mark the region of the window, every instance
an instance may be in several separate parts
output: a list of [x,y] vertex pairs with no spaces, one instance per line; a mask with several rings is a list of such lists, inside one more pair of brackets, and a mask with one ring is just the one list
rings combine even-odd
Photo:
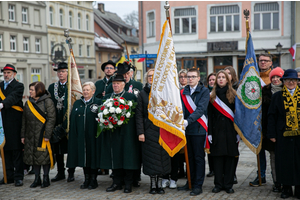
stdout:
[[91,80],[93,77],[93,70],[88,70],[88,75]]
[[63,11],[61,8],[59,11],[60,23],[61,28],[63,25]]
[[78,70],[78,71],[80,79],[84,79],[85,77],[85,70],[79,69]]
[[79,56],[82,56],[82,45],[79,45]]
[[175,34],[194,33],[196,33],[196,12],[195,8],[186,8],[184,9],[175,9],[174,13],[175,27]]
[[227,6],[215,6],[210,8],[210,32],[222,32],[239,31],[239,6],[235,5],[231,5]]
[[130,36],[131,35],[131,31],[129,30],[127,30],[127,35]]
[[9,14],[9,21],[15,21],[15,6],[10,4],[9,5],[9,10],[8,8]]
[[72,18],[72,13],[73,12],[69,11],[69,28],[72,28],[73,21]]
[[49,9],[49,15],[50,25],[53,25],[53,9],[51,6]]
[[0,51],[2,51],[2,35],[0,35]]
[[35,42],[36,53],[41,53],[41,48],[40,39],[36,39]]
[[41,79],[41,70],[39,69],[31,69],[31,82],[34,82],[42,80]]
[[10,36],[10,50],[12,51],[16,51],[16,36]]
[[98,63],[101,63],[101,53],[98,53]]
[[26,8],[22,7],[22,23],[28,23],[28,8]]
[[29,52],[29,38],[28,37],[24,37],[23,40],[23,51],[25,52]]
[[81,15],[82,14],[78,13],[78,28],[80,31],[81,27]]
[[[52,42],[50,43],[52,55],[56,54],[54,53],[56,52],[52,51],[53,46],[54,48],[55,42],[54,41],[50,41]],[[64,52],[64,51],[63,50],[63,52]]]
[[90,47],[91,46],[87,45],[87,57],[91,56],[90,55]]
[[89,28],[89,17],[90,16],[86,15],[86,29],[88,32]]
[[254,30],[268,30],[279,29],[279,4],[276,2],[272,3],[256,3],[254,7]]
[[148,16],[148,37],[152,37],[155,36],[155,17],[154,12],[149,12],[147,16]]

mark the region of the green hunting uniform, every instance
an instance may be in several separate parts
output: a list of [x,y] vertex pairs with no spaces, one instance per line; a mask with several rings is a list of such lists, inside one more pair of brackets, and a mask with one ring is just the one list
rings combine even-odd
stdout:
[[108,87],[112,82],[112,77],[110,77],[107,81],[107,79],[105,76],[103,79],[99,80],[95,83],[96,89],[94,96],[98,98],[102,98],[103,97],[102,93],[105,91],[106,92]]
[[[141,91],[143,87],[142,83],[136,81],[131,79],[130,81],[125,84],[125,86],[124,90],[128,92],[128,93],[132,93],[136,95],[136,97],[140,90]],[[112,84],[111,84],[109,85],[108,86],[106,92],[108,94],[113,93],[113,91]]]

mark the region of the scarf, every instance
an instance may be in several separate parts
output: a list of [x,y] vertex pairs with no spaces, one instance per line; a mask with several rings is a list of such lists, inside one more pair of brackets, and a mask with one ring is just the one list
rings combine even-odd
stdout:
[[277,92],[282,90],[282,83],[281,83],[278,85],[273,85],[271,82],[271,90],[272,94],[273,94]]
[[262,80],[263,80],[266,85],[269,85],[267,84],[271,83],[269,76],[270,73],[272,69],[270,68],[269,70],[262,72],[260,72],[260,76]]
[[297,86],[293,96],[292,97],[286,86],[284,86],[282,90],[282,92],[284,107],[286,114],[286,125],[285,130],[283,134],[284,137],[291,136],[295,136],[300,135],[298,119],[298,116],[300,116],[300,90],[298,86]]

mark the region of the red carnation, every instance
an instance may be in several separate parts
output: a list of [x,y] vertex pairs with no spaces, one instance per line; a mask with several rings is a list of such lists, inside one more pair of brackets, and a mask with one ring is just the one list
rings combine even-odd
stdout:
[[119,102],[115,101],[117,102],[114,102],[115,107],[116,106],[119,106]]
[[105,106],[102,106],[101,108],[102,112],[105,108]]
[[120,118],[121,121],[124,121],[125,119],[124,115],[123,117],[122,115]]
[[116,125],[117,123],[117,121],[112,122],[113,125]]
[[107,121],[105,121],[104,124],[106,126],[110,123]]
[[125,99],[122,97],[120,97],[120,99]]
[[117,99],[115,98],[112,99],[115,101],[117,101]]
[[113,120],[113,117],[109,117],[109,121],[113,122],[114,118]]
[[129,106],[127,105],[125,105],[125,109],[128,110],[129,108]]
[[124,109],[124,105],[121,104],[119,107],[121,110]]

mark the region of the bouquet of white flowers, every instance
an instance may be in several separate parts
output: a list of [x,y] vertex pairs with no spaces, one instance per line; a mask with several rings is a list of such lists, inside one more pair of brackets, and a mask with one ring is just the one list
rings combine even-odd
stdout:
[[103,130],[110,130],[112,131],[123,124],[129,123],[128,122],[130,117],[132,117],[134,113],[131,111],[135,108],[137,103],[130,101],[128,101],[122,97],[117,97],[119,98],[110,98],[108,99],[99,107],[98,112],[98,118],[95,119],[98,123],[97,138]]

